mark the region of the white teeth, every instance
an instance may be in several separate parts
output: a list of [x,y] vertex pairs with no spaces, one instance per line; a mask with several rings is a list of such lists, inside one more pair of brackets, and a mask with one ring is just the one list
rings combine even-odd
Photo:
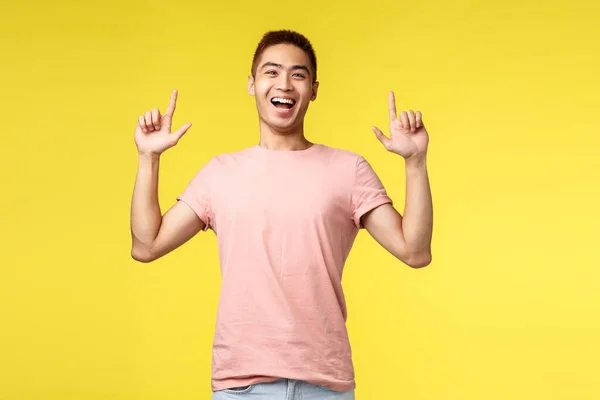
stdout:
[[289,99],[279,98],[273,98],[272,101],[274,101],[282,103],[286,103],[292,105],[294,104],[293,100]]

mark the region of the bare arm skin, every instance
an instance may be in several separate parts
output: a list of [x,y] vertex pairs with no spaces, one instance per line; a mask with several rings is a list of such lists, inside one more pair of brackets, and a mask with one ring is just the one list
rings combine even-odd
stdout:
[[406,170],[406,197],[404,213],[404,217],[390,204],[385,204],[364,215],[362,219],[363,224],[372,237],[399,260],[414,268],[420,268],[429,265],[432,259],[431,246],[433,220],[432,201],[430,187],[424,160],[422,163],[407,163]]
[[426,158],[429,136],[423,124],[421,112],[404,111],[397,117],[394,93],[390,91],[389,100],[390,124],[390,138],[386,137],[378,128],[373,127],[376,136],[387,150],[401,156],[405,159],[406,172],[406,197],[404,217],[390,204],[380,206],[363,216],[362,223],[375,240],[397,258],[413,268],[419,268],[429,265],[432,259],[431,247],[433,224],[433,211],[432,198],[426,164]]
[[137,175],[131,205],[131,228],[132,242],[131,255],[135,260],[143,262],[150,262],[163,256],[180,246],[189,240],[205,227],[204,223],[186,203],[179,201],[162,216],[158,200],[158,179],[159,157],[152,155],[140,155]]
[[204,223],[186,203],[179,201],[173,206],[162,217],[158,199],[158,176],[160,160],[160,155],[167,149],[176,145],[179,140],[191,126],[190,122],[184,125],[178,131],[171,133],[171,125],[172,117],[176,107],[177,91],[173,91],[169,105],[164,115],[160,116],[160,111],[156,108],[139,117],[135,133],[135,140],[138,150],[138,169],[131,204],[131,232],[132,240],[131,255],[135,260],[143,262],[150,262],[161,257],[185,243],[206,226]]

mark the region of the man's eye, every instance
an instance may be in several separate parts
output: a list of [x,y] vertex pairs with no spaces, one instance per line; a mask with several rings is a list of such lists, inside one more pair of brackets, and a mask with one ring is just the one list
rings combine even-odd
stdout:
[[305,78],[305,76],[303,74],[299,73],[295,74],[294,75],[301,78]]
[[276,72],[272,70],[268,71],[267,70],[266,74],[275,74]]

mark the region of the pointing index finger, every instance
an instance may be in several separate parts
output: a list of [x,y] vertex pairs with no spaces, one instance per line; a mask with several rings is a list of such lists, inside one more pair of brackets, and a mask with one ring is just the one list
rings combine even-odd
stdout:
[[389,91],[389,106],[390,122],[394,121],[397,117],[395,100],[395,96],[393,91]]
[[173,90],[170,100],[169,104],[165,113],[165,115],[172,117],[173,114],[176,108],[176,104],[178,93],[178,91],[177,90]]

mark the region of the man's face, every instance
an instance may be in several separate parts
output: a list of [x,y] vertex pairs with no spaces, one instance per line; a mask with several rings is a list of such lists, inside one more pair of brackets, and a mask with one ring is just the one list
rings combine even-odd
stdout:
[[309,58],[300,48],[287,44],[279,44],[267,48],[262,54],[256,70],[255,78],[249,77],[248,92],[255,97],[257,108],[261,122],[267,125],[274,131],[280,133],[292,132],[301,127],[310,102],[316,99],[318,82],[312,83],[313,71],[311,71]]

